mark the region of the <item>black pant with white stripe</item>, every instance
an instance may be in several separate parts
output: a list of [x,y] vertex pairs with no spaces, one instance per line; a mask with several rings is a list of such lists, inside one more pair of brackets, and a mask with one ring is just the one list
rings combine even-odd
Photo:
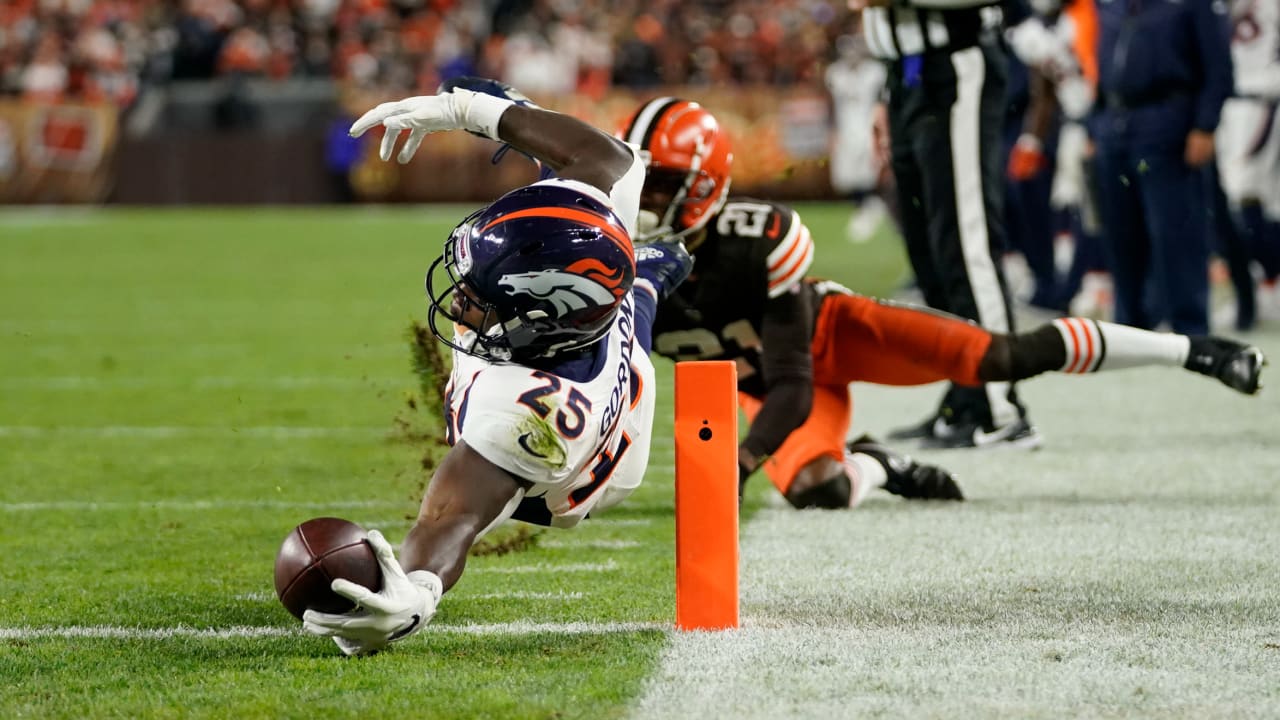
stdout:
[[[894,169],[908,254],[927,305],[974,321],[994,332],[1008,333],[1014,330],[1008,292],[1000,263],[1006,244],[1003,202],[1003,160],[1001,146],[1008,64],[1003,49],[994,41],[984,41],[976,45],[951,52],[941,51],[923,55],[920,75],[910,83],[904,76],[902,61],[892,61],[889,74],[889,119]],[[991,383],[981,388],[952,387],[943,402],[943,412],[951,422],[977,422],[989,427],[1006,425],[1024,414],[1010,383]]]

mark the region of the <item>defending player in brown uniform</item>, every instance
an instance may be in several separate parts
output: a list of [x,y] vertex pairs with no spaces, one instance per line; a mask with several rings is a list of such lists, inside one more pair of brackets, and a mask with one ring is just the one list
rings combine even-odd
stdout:
[[[1025,379],[1047,371],[1083,373],[1151,365],[1182,367],[1217,379],[1241,393],[1255,394],[1264,360],[1261,350],[1229,339],[1157,333],[1081,318],[1062,318],[1025,333],[998,334],[956,317],[857,295],[836,283],[807,277],[815,249],[810,233],[794,210],[779,203],[728,196],[733,155],[730,141],[713,116],[695,102],[661,97],[642,105],[619,133],[624,140],[639,145],[649,168],[641,200],[639,241],[681,237],[697,261],[689,278],[660,305],[654,329],[654,351],[675,360],[732,358],[738,364],[740,397],[752,425],[739,448],[739,485],[760,466],[793,506],[834,508],[855,506],[876,486],[907,497],[961,499],[960,490],[946,471],[916,462],[864,437],[845,445],[852,416],[848,385],[855,381],[892,385],[916,385],[948,380],[965,385]],[[1009,443],[979,427],[964,440],[980,447]]]

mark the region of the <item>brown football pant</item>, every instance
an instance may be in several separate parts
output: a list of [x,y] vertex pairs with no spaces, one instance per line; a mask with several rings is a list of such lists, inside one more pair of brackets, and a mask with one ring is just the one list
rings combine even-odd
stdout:
[[[855,381],[888,385],[913,386],[948,380],[965,385],[978,385],[978,366],[991,344],[992,335],[971,321],[921,308],[908,307],[857,295],[832,294],[825,299],[819,312],[811,347],[813,359],[814,393],[812,410],[807,418],[762,465],[769,479],[784,494],[799,470],[822,455],[841,461],[851,418],[852,403],[847,385]],[[740,393],[740,401],[749,421],[754,420],[762,401]]]

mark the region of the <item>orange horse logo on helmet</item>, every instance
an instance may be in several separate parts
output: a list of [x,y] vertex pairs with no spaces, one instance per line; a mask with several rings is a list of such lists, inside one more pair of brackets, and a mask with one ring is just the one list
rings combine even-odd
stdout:
[[608,289],[615,298],[621,298],[628,289],[621,286],[626,273],[620,268],[611,268],[599,260],[587,258],[573,263],[566,267],[567,271],[585,276],[592,279]]
[[594,307],[611,307],[628,291],[622,284],[626,273],[620,268],[611,269],[597,259],[584,259],[575,262],[564,269],[548,269],[523,273],[503,275],[499,280],[499,285],[512,295],[525,294],[547,302],[554,308],[554,317],[562,317],[572,312]]

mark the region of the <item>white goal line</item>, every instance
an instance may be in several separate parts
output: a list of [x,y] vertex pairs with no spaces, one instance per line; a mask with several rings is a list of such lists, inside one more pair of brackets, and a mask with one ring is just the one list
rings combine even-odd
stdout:
[[[34,627],[0,627],[0,640],[77,639],[161,640],[177,638],[216,639],[246,639],[270,637],[301,636],[306,635],[300,627],[254,626],[233,626],[225,628],[199,628],[184,626],[157,628],[145,628],[103,625],[99,626]],[[499,635],[567,634],[607,634],[652,631],[670,632],[673,628],[670,623],[642,622],[594,622],[543,623],[518,621],[507,623],[451,625],[440,624],[427,626],[422,632],[434,634]]]

